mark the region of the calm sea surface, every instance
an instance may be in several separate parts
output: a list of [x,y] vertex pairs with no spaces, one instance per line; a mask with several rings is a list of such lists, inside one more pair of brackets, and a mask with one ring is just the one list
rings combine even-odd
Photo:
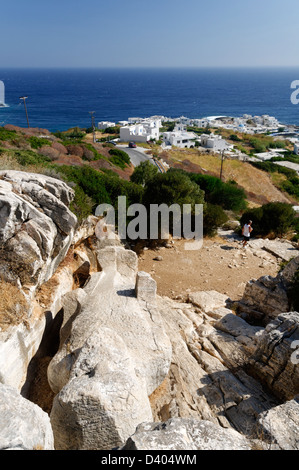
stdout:
[[26,127],[27,123],[24,108],[18,97],[26,95],[30,126],[46,128],[51,131],[68,129],[74,126],[89,127],[92,122],[88,111],[95,111],[95,122],[104,120],[116,122],[120,120],[126,120],[130,117],[147,117],[153,115],[161,115],[173,118],[183,116],[197,118],[215,115],[241,116],[245,113],[255,115],[269,114],[279,119],[282,123],[299,125],[299,106],[291,103],[291,82],[299,79],[299,68],[285,69],[131,69],[78,69],[66,70],[60,69],[44,70],[9,70],[0,68],[0,80],[4,81],[6,92],[6,102],[10,108],[0,108],[0,125],[11,124]]

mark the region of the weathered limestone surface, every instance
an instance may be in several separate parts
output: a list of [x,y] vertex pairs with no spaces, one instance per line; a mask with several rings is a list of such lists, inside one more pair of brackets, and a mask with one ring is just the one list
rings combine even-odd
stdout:
[[250,241],[250,247],[254,250],[261,249],[275,256],[283,261],[289,262],[294,258],[299,256],[299,252],[298,247],[296,248],[293,243],[287,240],[281,239],[272,240],[266,239],[254,239]]
[[268,441],[271,445],[271,447],[276,446],[281,449],[288,450],[299,450],[299,395],[292,400],[273,408],[266,413],[262,413],[259,419],[259,424],[263,433],[267,437]]
[[264,276],[257,280],[250,281],[246,286],[242,300],[238,303],[239,313],[260,322],[266,325],[273,319],[274,319],[281,313],[289,312],[291,307],[288,292],[293,278],[296,271],[299,267],[299,256],[290,261],[287,265],[275,278],[270,276]]
[[55,437],[55,448],[73,450],[110,449],[122,444],[135,429],[139,423],[152,419],[151,411],[146,389],[136,375],[133,362],[129,352],[122,338],[112,330],[103,328],[93,333],[86,341],[80,351],[72,369],[70,380],[55,398],[51,414],[51,421]]
[[[31,302],[31,309],[25,322],[0,332],[0,447],[4,449],[52,449],[54,440],[55,449],[76,449],[177,450],[245,450],[253,448],[298,449],[298,400],[299,386],[298,365],[299,313],[290,311],[288,290],[299,263],[299,255],[275,278],[267,276],[248,284],[236,316],[233,304],[226,296],[214,291],[190,293],[187,304],[157,296],[157,285],[148,273],[138,271],[137,254],[124,248],[118,239],[99,239],[103,234],[103,228],[96,217],[91,217],[75,232],[76,219],[68,208],[74,193],[65,183],[44,176],[20,172],[1,171],[0,179],[0,270],[5,279],[15,283]],[[48,368],[49,384],[56,395],[50,417],[23,397],[28,366],[36,356],[42,340],[58,312],[62,322],[60,330],[60,345]],[[289,260],[298,253],[289,243],[252,240],[252,249],[273,253],[278,259]]]
[[192,304],[200,308],[203,312],[208,313],[220,308],[225,308],[226,304],[229,299],[228,296],[219,293],[215,291],[202,291],[189,294],[189,299]]
[[54,450],[54,442],[52,428],[51,428],[49,416],[36,405],[25,399],[13,388],[0,384],[0,450]]
[[[48,377],[52,390],[57,394],[51,416],[56,448],[77,448],[83,449],[98,448],[107,449],[124,442],[140,422],[152,420],[152,414],[148,397],[161,383],[167,375],[171,359],[171,344],[165,332],[155,299],[155,287],[152,279],[142,273],[137,274],[137,258],[136,254],[119,246],[108,246],[98,251],[98,261],[102,269],[101,272],[93,274],[84,289],[79,289],[66,296],[64,320],[61,330],[61,338],[59,351],[52,360],[48,369]],[[86,418],[90,411],[87,402],[93,410],[93,420],[90,424]],[[94,425],[99,431],[94,434]],[[138,295],[135,290],[136,284]]]
[[77,220],[75,216],[68,207],[74,196],[73,190],[63,182],[50,177],[22,172],[14,171],[0,171],[0,264],[1,274],[6,280],[16,282],[20,288],[25,286],[33,288],[50,279],[60,263],[64,258],[71,244]]
[[279,315],[275,320],[268,324],[263,333],[259,338],[258,346],[250,361],[250,370],[261,382],[265,384],[282,400],[292,400],[299,392],[299,374],[298,361],[294,356],[294,351],[299,345],[299,312],[291,312]]
[[243,436],[234,430],[221,428],[217,425],[209,421],[190,419],[185,419],[173,418],[164,423],[145,423],[140,425],[132,436],[127,441],[121,450],[219,450],[252,450],[251,443]]
[[246,367],[249,359],[258,346],[258,342],[263,329],[249,325],[241,318],[236,317],[232,312],[218,321],[189,304],[178,303],[170,299],[158,297],[158,306],[165,324],[165,328],[171,340],[173,349],[172,362],[169,373],[162,385],[151,395],[151,400],[155,421],[166,421],[172,417],[193,418],[207,420],[217,423],[226,428],[233,428],[251,438],[258,437],[256,433],[256,421],[259,414],[270,409],[279,403],[272,395],[265,392],[259,382],[254,378],[246,373]]

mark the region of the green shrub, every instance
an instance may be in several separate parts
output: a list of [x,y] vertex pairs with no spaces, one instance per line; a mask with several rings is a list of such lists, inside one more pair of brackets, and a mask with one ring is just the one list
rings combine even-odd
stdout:
[[136,167],[135,167],[134,171],[130,178],[131,182],[133,182],[137,184],[144,185],[146,184],[158,174],[158,168],[154,165],[148,161],[146,161],[141,163]]
[[230,135],[229,139],[235,142],[242,142],[242,138],[241,140],[236,134],[231,134],[233,135]]
[[228,221],[228,216],[221,207],[216,205],[210,204],[206,204],[204,208],[203,221],[203,231],[204,235],[211,236],[215,235],[217,229],[221,226]]
[[17,131],[12,130],[8,130],[3,127],[0,127],[0,141],[10,141],[14,139],[18,136],[16,132]]
[[178,204],[182,207],[185,204],[191,204],[192,208],[196,204],[204,204],[204,192],[200,189],[198,185],[189,178],[187,173],[176,170],[171,170],[166,173],[159,173],[145,185],[143,201],[148,208],[152,204],[165,204],[169,206],[173,204]]
[[118,196],[126,196],[127,198],[128,204],[140,203],[142,199],[143,189],[142,187],[121,179],[114,173],[113,175],[99,172],[96,170],[87,166],[79,167],[63,166],[58,167],[58,171],[63,174],[68,182],[73,182],[81,188],[87,196],[91,198],[93,204],[98,205],[104,203],[112,204],[115,207],[117,207],[117,200]]
[[253,209],[244,213],[241,218],[241,226],[248,222],[248,220],[252,220],[253,223],[254,235],[261,236],[268,236],[272,234],[276,236],[284,236],[294,225],[296,220],[295,218],[296,214],[292,206],[286,203],[277,202],[273,202],[256,209]]
[[109,153],[112,157],[110,159],[114,164],[122,168],[123,169],[128,165],[130,164],[130,159],[127,153],[123,151],[118,149],[113,148],[109,150]]
[[205,191],[205,200],[209,203],[215,205],[221,206],[223,209],[238,212],[246,209],[247,206],[246,201],[246,196],[245,191],[237,186],[235,182],[230,182],[226,183],[220,180],[219,178],[207,175],[190,174],[191,180],[197,183],[201,189]]
[[91,151],[94,155],[94,160],[105,159],[107,160],[107,158],[102,155],[96,150],[92,144],[88,143],[84,143],[84,147]]
[[106,128],[104,132],[106,133],[104,134],[112,134],[119,135],[120,131],[120,128],[117,126],[114,126]]
[[51,142],[49,139],[36,137],[37,136],[31,136],[27,139],[30,144],[32,149],[38,149],[46,145],[51,146]]
[[47,157],[39,154],[31,150],[14,150],[9,152],[17,161],[20,165],[24,166],[35,165],[45,164],[52,161]]
[[70,210],[76,215],[79,222],[81,222],[85,219],[90,215],[92,214],[94,205],[93,199],[86,195],[84,191],[78,184],[74,187],[75,195],[74,199],[71,203],[70,206]]

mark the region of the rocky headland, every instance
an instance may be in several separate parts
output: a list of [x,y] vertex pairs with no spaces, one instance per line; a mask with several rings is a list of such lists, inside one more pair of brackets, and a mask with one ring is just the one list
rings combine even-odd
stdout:
[[[69,208],[75,193],[62,181],[47,176],[16,171],[0,171],[0,271],[1,313],[0,348],[0,449],[48,450],[299,450],[299,373],[296,349],[299,343],[299,313],[293,310],[289,293],[299,265],[299,251],[290,242],[255,240],[246,253],[233,240],[239,264],[247,256],[259,254],[264,271],[258,279],[250,278],[240,290],[238,298],[231,297],[208,282],[205,289],[190,289],[181,296],[167,296],[159,292],[159,283],[151,272],[139,268],[145,260],[116,238],[101,237],[101,220],[91,215],[80,224]],[[164,249],[176,251],[171,243]],[[285,266],[279,271],[281,260]]]

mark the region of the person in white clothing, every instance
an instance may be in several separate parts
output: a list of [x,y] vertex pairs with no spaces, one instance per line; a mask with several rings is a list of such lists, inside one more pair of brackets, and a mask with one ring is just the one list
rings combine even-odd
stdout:
[[249,221],[248,223],[244,225],[242,232],[243,237],[243,241],[242,243],[244,248],[246,246],[250,239],[251,232],[253,231],[252,225],[252,221]]

